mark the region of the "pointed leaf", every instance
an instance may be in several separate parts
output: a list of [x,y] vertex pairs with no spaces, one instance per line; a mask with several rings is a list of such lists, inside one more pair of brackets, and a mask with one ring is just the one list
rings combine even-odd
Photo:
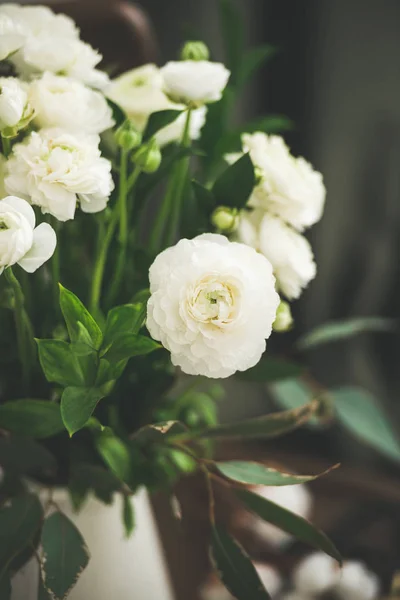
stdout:
[[270,596],[264,587],[250,558],[236,540],[229,535],[222,526],[212,527],[211,558],[215,568],[222,582],[233,596],[238,600],[270,600]]
[[297,342],[297,347],[301,350],[307,350],[323,344],[329,343],[349,338],[362,333],[369,332],[391,332],[398,328],[395,320],[378,317],[363,317],[344,320],[332,321],[316,328],[302,337]]
[[341,563],[341,557],[338,551],[326,535],[306,520],[257,494],[243,489],[238,489],[234,492],[248,510],[254,513],[262,519],[276,526],[286,532],[294,536],[301,541],[309,544],[319,550],[323,551],[337,560]]
[[324,472],[316,475],[299,475],[289,474],[276,469],[271,468],[259,463],[243,461],[228,461],[226,462],[219,462],[215,463],[216,467],[224,476],[237,482],[255,485],[278,486],[292,485],[304,483],[314,480],[328,473],[339,465],[336,465]]
[[238,377],[244,380],[260,382],[269,382],[281,380],[289,378],[297,377],[304,372],[304,368],[300,365],[287,361],[264,355],[256,366],[246,371],[238,373]]
[[255,184],[255,177],[253,165],[248,152],[240,158],[226,169],[219,177],[214,184],[212,191],[218,205],[230,206],[241,209],[245,206],[250,196]]
[[104,433],[96,437],[96,446],[99,453],[102,457],[104,461],[114,474],[122,481],[129,481],[131,473],[131,456],[129,450],[122,440],[121,440],[109,432],[104,432]]
[[105,396],[105,392],[103,388],[91,387],[82,387],[70,386],[65,389],[62,395],[61,402],[61,414],[63,422],[70,435],[71,436],[85,425],[91,416],[98,402]]
[[84,382],[84,375],[77,359],[73,353],[70,344],[61,340],[36,340],[38,347],[40,364],[48,381],[58,383],[64,386],[73,385],[82,385]]
[[134,507],[133,500],[131,496],[123,496],[123,520],[125,532],[126,537],[129,538],[133,532],[135,527],[135,522]]
[[161,345],[149,337],[138,334],[128,333],[119,334],[113,341],[108,351],[104,354],[104,358],[111,364],[126,360],[135,356],[142,356],[161,348]]
[[84,540],[78,530],[70,520],[63,514],[59,512],[56,512],[45,520],[42,531],[41,542],[44,556],[43,567],[44,582],[45,588],[51,592],[56,600],[62,600],[67,597],[69,591],[73,588],[82,572],[86,567],[89,561],[89,553]]
[[126,333],[137,334],[142,325],[145,316],[146,306],[146,302],[136,302],[138,303],[118,306],[110,310],[107,315],[104,337],[103,348],[108,349],[114,339],[120,335]]
[[368,444],[389,457],[398,461],[400,460],[400,441],[396,436],[390,420],[386,415],[383,409],[370,393],[362,389],[354,387],[344,387],[332,390],[331,394],[334,400],[334,404],[338,417],[344,426],[362,441]]
[[55,435],[65,429],[61,418],[60,405],[49,401],[30,399],[23,399],[5,403],[0,406],[0,427],[17,434],[31,436],[37,438],[44,438]]
[[160,111],[156,112],[153,112],[150,116],[143,135],[143,139],[147,140],[156,134],[160,130],[174,122],[183,112],[182,110],[172,110],[169,109]]
[[89,334],[95,348],[98,349],[102,342],[102,333],[100,328],[94,319],[78,297],[61,285],[60,286],[60,306],[67,326],[71,341],[80,341],[80,330],[78,322],[82,323],[82,324]]

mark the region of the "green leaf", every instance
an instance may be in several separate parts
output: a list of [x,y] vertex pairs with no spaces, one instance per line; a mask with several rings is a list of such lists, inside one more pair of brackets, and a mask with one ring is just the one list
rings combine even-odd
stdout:
[[398,328],[395,320],[378,317],[363,317],[357,318],[328,322],[323,325],[316,328],[299,339],[296,345],[301,350],[306,350],[324,344],[346,339],[362,333],[371,332],[391,332]]
[[134,304],[127,304],[115,307],[108,312],[104,335],[103,348],[108,348],[111,344],[113,340],[121,334],[126,333],[138,333],[143,323],[146,311],[146,302],[137,302]]
[[64,386],[75,385],[82,385],[84,382],[84,375],[77,359],[73,353],[70,344],[61,340],[49,340],[42,339],[36,340],[38,347],[40,364],[48,381],[58,383]]
[[30,493],[26,493],[12,498],[0,510],[0,581],[10,564],[21,552],[31,544],[40,528],[43,515],[43,510],[40,501],[36,495]]
[[226,477],[238,482],[254,485],[281,486],[300,484],[314,480],[331,471],[332,468],[322,473],[315,475],[295,475],[286,473],[276,469],[271,468],[259,463],[243,461],[229,461],[225,462],[216,462],[215,465],[220,472]]
[[221,174],[215,182],[212,191],[216,199],[217,204],[241,209],[245,206],[250,196],[255,184],[255,177],[253,164],[248,153],[246,153],[238,160],[231,165]]
[[45,587],[44,584],[41,574],[39,574],[38,591],[38,595],[37,600],[53,600],[48,592]]
[[239,499],[246,507],[250,511],[258,516],[262,519],[276,526],[286,532],[294,536],[301,541],[309,544],[315,548],[324,552],[337,560],[341,563],[341,557],[337,549],[326,535],[306,520],[257,494],[244,489],[235,489],[235,493]]
[[104,461],[114,474],[122,481],[129,481],[131,474],[131,456],[129,450],[122,440],[121,440],[109,432],[104,432],[104,433],[96,437],[96,446],[99,453],[102,457]]
[[319,404],[316,400],[306,405],[292,410],[273,413],[265,416],[246,420],[236,423],[228,424],[204,430],[193,434],[193,438],[220,438],[224,439],[237,438],[249,438],[270,439],[282,435],[295,429],[307,422],[315,413],[318,410]]
[[174,122],[183,112],[182,110],[172,110],[169,109],[160,111],[156,112],[153,112],[150,116],[143,135],[143,139],[147,140],[156,134],[160,130]]
[[111,364],[126,360],[132,357],[145,355],[158,349],[162,346],[151,338],[138,334],[127,333],[119,334],[113,341],[108,351],[104,354],[104,358]]
[[270,600],[270,596],[264,587],[250,558],[236,540],[229,535],[222,526],[212,527],[211,551],[211,558],[215,568],[222,582],[233,596],[238,600]]
[[91,416],[97,404],[105,395],[104,389],[95,387],[82,387],[70,386],[65,389],[62,395],[61,402],[61,414],[63,422],[70,435],[71,436],[85,425]]
[[113,119],[115,120],[115,127],[117,127],[121,125],[126,119],[126,115],[122,108],[114,102],[108,98],[105,99],[112,110]]
[[0,428],[22,435],[31,436],[37,438],[46,438],[55,435],[64,429],[63,423],[61,417],[60,408],[59,404],[43,400],[25,399],[5,403],[0,406]]
[[70,520],[63,514],[59,512],[55,512],[45,520],[42,531],[41,542],[44,560],[43,563],[43,571],[45,588],[51,592],[56,600],[62,600],[67,597],[69,591],[73,588],[82,572],[86,567],[89,561],[90,556],[84,540],[78,530]]
[[277,51],[277,48],[271,45],[264,45],[248,50],[244,55],[240,67],[237,80],[238,87],[246,84],[248,80],[264,63],[275,55]]
[[52,454],[45,448],[31,438],[18,435],[10,435],[6,437],[0,437],[0,464],[4,471],[16,474],[33,474],[40,472],[48,474],[52,474],[56,467],[56,461]]
[[239,75],[242,59],[244,52],[244,25],[243,16],[238,9],[238,4],[233,0],[219,0],[219,15],[226,59],[225,63],[232,73],[231,78],[231,84],[235,84]]
[[84,326],[88,333],[92,342],[93,347],[97,349],[100,348],[102,341],[102,333],[99,326],[80,300],[75,295],[60,284],[60,305],[68,330],[71,341],[82,341],[82,334],[79,322]]
[[302,366],[294,363],[265,355],[264,355],[256,366],[246,371],[238,373],[238,377],[244,380],[258,382],[270,382],[282,380],[289,378],[297,377],[303,373],[304,369]]
[[123,495],[123,520],[125,532],[126,537],[129,538],[133,532],[135,527],[135,522],[134,507],[133,502],[131,496],[127,496]]
[[212,191],[207,188],[195,180],[192,180],[191,184],[200,212],[204,214],[210,215],[216,206],[216,201],[212,192]]
[[342,387],[330,391],[333,398],[338,418],[345,427],[358,438],[362,441],[368,444],[387,456],[398,461],[400,460],[400,442],[396,436],[389,417],[385,415],[383,408],[379,404],[368,392],[362,389],[354,387]]

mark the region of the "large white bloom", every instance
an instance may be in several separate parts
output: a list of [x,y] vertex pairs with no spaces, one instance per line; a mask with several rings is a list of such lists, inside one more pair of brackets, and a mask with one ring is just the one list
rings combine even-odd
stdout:
[[2,14],[0,6],[0,60],[6,59],[9,55],[13,53],[21,47],[25,38],[23,28],[6,14]]
[[74,217],[77,202],[79,201],[82,211],[91,213],[98,212],[104,209],[114,186],[111,175],[111,163],[102,157],[98,147],[99,137],[95,135],[71,135],[58,129],[50,129],[32,133],[25,142],[15,145],[12,153],[7,162],[7,173],[5,184],[8,193],[18,195],[28,200],[31,204],[40,206],[43,213],[50,213],[62,222]]
[[[148,64],[123,74],[112,81],[106,91],[106,95],[123,109],[126,114],[140,132],[144,130],[152,113],[164,110],[183,110],[185,106],[171,101],[163,91],[163,79],[159,68],[153,64]],[[186,117],[183,113],[173,122],[156,133],[157,144],[161,147],[181,139],[183,134]],[[206,107],[201,107],[192,112],[190,127],[190,139],[198,139],[201,129],[205,123]]]
[[197,106],[216,101],[220,99],[230,76],[230,72],[223,64],[206,61],[197,61],[188,60],[184,61],[171,61],[161,68],[161,72],[164,82],[164,89],[166,93],[173,101]]
[[255,210],[251,212],[244,211],[241,215],[237,236],[240,241],[253,247],[262,253],[271,262],[277,282],[278,289],[289,299],[295,299],[299,297],[301,292],[316,275],[316,268],[311,247],[306,238],[288,226],[280,219],[261,210]]
[[35,112],[35,123],[42,128],[55,127],[60,127],[71,133],[74,132],[94,134],[100,133],[113,126],[114,122],[111,109],[102,93],[95,91],[76,80],[47,72],[39,79],[34,80],[29,87],[29,101]]
[[282,137],[259,132],[252,134],[243,134],[242,139],[244,151],[249,152],[260,180],[249,201],[250,206],[264,209],[280,217],[299,231],[314,224],[321,218],[324,207],[326,192],[321,174],[313,169],[311,165],[301,157],[295,158],[290,152]]
[[7,128],[16,126],[22,119],[29,110],[27,106],[27,95],[26,91],[18,79],[11,77],[0,77],[0,130]]
[[53,255],[56,245],[56,235],[50,224],[44,223],[35,228],[35,215],[31,206],[24,200],[17,197],[9,196],[0,201],[0,273],[6,268],[17,263],[26,271],[30,273],[35,271]]
[[153,338],[160,341],[170,351],[173,364],[181,367],[184,372],[194,375],[199,374],[214,378],[228,377],[238,370],[243,371],[255,365],[259,360],[266,347],[265,339],[270,336],[279,301],[270,263],[261,255],[245,245],[229,242],[224,236],[213,234],[203,234],[191,240],[183,239],[176,245],[159,254],[150,268],[150,286],[151,296],[148,303],[147,326]]

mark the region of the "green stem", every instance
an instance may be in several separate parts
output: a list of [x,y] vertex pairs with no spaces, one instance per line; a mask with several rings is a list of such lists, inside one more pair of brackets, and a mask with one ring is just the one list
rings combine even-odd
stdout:
[[119,240],[122,245],[126,244],[128,234],[127,211],[127,168],[128,154],[126,150],[122,149],[121,152],[119,185],[118,206],[119,212]]
[[11,152],[11,144],[10,139],[5,137],[1,136],[2,142],[2,147],[3,155],[7,158]]
[[97,314],[99,309],[101,290],[108,250],[114,234],[119,218],[119,214],[118,210],[115,210],[112,215],[104,236],[104,227],[99,227],[97,250],[97,256],[92,281],[90,301],[90,308],[91,312]]
[[17,342],[20,360],[22,365],[23,379],[24,384],[27,388],[29,382],[30,370],[30,350],[34,340],[32,328],[29,318],[24,308],[24,295],[20,284],[11,267],[10,267],[5,270],[5,277],[13,290],[15,300],[14,313],[17,337]]
[[55,218],[51,218],[50,223],[55,231],[57,235],[57,244],[55,250],[51,259],[52,281],[53,298],[55,307],[58,307],[59,303],[59,293],[60,271],[60,259],[59,248],[60,244],[59,233],[60,230],[59,225],[59,221]]

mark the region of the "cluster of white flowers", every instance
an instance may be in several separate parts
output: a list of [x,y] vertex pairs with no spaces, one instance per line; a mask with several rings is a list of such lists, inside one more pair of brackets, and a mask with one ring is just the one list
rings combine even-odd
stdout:
[[[272,264],[277,281],[278,290],[290,300],[298,298],[302,291],[315,276],[316,268],[310,244],[301,232],[317,222],[322,216],[326,193],[321,174],[313,169],[311,165],[301,157],[295,158],[281,137],[258,132],[253,134],[245,134],[242,138],[244,152],[248,152],[254,165],[258,180],[248,203],[248,208],[242,212],[237,234],[240,241],[250,245],[265,255]],[[228,161],[235,161],[240,155],[228,155]]]

